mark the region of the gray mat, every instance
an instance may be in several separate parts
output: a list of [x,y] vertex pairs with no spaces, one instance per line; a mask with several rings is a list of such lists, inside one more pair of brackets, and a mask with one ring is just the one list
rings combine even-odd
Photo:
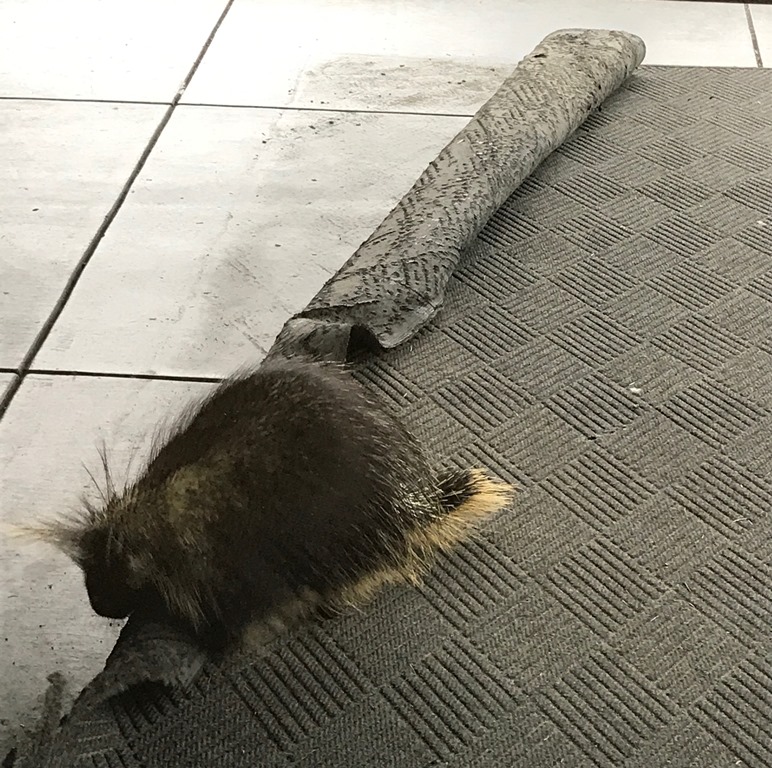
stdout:
[[461,464],[482,463],[523,488],[514,506],[484,526],[477,537],[440,562],[421,590],[392,589],[365,612],[308,628],[272,649],[263,661],[235,658],[220,666],[206,665],[187,691],[145,686],[74,714],[64,731],[56,764],[92,766],[642,766],[772,765],[772,217],[772,71],[646,68],[633,77],[503,205],[465,252],[445,291],[445,305],[412,340],[386,353],[362,353],[354,363],[359,377],[385,396],[434,453]]
[[[602,30],[561,30],[550,35],[518,65],[517,69],[420,176],[416,183],[348,262],[328,281],[308,307],[286,323],[270,354],[309,352],[314,356],[344,360],[351,340],[366,340],[390,347],[413,336],[439,309],[449,279],[461,255],[486,221],[531,171],[627,78],[643,57],[646,49],[640,38],[623,32]],[[81,693],[72,718],[133,686],[152,681],[186,689],[200,672],[206,657],[201,648],[162,617],[135,612],[101,674]],[[14,764],[32,762],[29,746],[47,746],[58,718],[58,677],[53,676],[40,729],[24,740],[23,757]]]

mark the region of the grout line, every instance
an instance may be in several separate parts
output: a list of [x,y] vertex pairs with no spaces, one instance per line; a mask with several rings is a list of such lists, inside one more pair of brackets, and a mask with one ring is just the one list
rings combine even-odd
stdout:
[[289,105],[285,106],[230,104],[187,102],[180,106],[187,107],[202,107],[285,111],[337,113],[352,114],[365,114],[411,116],[442,117],[459,117],[470,118],[474,116],[475,112],[463,113],[453,113],[379,109],[367,109],[299,106]]
[[[203,102],[189,102],[181,103],[177,101],[177,107],[195,107],[229,109],[250,109],[263,110],[360,114],[439,117],[459,117],[470,118],[474,116],[474,112],[464,113],[453,113],[380,109],[368,109],[279,105],[226,104]],[[105,104],[157,106],[171,106],[176,102],[168,102],[133,100],[87,99],[56,97],[32,97],[0,96],[0,100],[93,104]]]
[[22,381],[21,376],[17,374],[13,377],[11,381],[7,386],[0,401],[0,418],[1,420],[8,406],[13,399],[16,393],[19,389]]
[[13,381],[0,400],[0,420],[2,419],[33,362],[52,330],[55,323],[61,315],[81,276],[94,254],[99,243],[114,220],[127,197],[134,182],[145,165],[187,87],[193,78],[213,40],[235,0],[229,0],[214,26],[193,64],[187,74],[116,199],[75,267],[51,312],[33,341],[18,370],[18,378]]
[[763,63],[759,48],[758,41],[753,21],[752,12],[749,4],[745,2],[744,7],[752,44],[755,56],[757,67],[763,68]]
[[[24,379],[28,376],[47,376],[64,378],[68,377],[89,378],[99,378],[129,381],[145,381],[170,382],[221,384],[225,379],[217,377],[152,374],[127,374],[112,372],[102,372],[71,370],[28,369],[24,375]],[[18,370],[12,369],[0,368],[0,374],[12,374],[13,378],[8,384],[5,391],[5,399],[9,404],[20,387],[23,379]]]
[[222,377],[198,376],[189,376],[169,374],[154,374],[126,373],[102,371],[51,369],[42,369],[30,368],[25,375],[37,376],[68,377],[99,378],[130,380],[199,383],[219,384],[226,380]]
[[27,96],[0,95],[0,101],[20,101],[43,102],[66,103],[101,104],[120,104],[158,106],[170,106],[173,102],[166,101],[111,99],[89,98],[63,97]]

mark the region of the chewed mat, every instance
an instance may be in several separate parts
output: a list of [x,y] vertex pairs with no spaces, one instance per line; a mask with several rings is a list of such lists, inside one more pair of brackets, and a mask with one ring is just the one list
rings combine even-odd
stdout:
[[[75,766],[381,766],[495,768],[502,766],[772,766],[772,194],[772,71],[645,67],[634,74],[472,234],[442,288],[442,298],[391,351],[355,351],[340,315],[332,319],[332,356],[345,345],[357,376],[387,400],[437,457],[462,465],[481,464],[521,487],[516,502],[435,567],[422,588],[388,590],[367,610],[305,628],[272,647],[262,659],[238,657],[216,667],[177,646],[189,685],[139,685],[110,698],[77,703],[45,764]],[[318,305],[300,320],[313,337],[326,320]],[[388,343],[384,329],[359,315],[355,323]]]

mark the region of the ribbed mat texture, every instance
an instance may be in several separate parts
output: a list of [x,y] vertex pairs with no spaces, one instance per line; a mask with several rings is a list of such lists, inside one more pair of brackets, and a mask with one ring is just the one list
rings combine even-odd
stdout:
[[[359,375],[389,398],[438,458],[454,445],[457,464],[481,463],[524,488],[514,506],[484,528],[481,537],[445,560],[429,580],[416,612],[424,617],[415,648],[381,675],[383,716],[396,712],[410,731],[413,753],[390,765],[517,766],[772,766],[772,89],[772,72],[647,68],[634,77],[523,185],[489,222],[450,285],[445,310],[414,343],[363,362]],[[377,652],[332,629],[330,633],[359,668]],[[380,764],[374,751],[362,762],[358,745],[337,762],[330,751],[319,764]],[[395,644],[405,625],[399,622],[388,638]]]
[[206,668],[188,694],[136,689],[69,725],[69,766],[401,766],[416,768],[735,766],[769,768],[772,758],[772,71],[646,67],[633,77],[498,210],[469,249],[447,287],[444,307],[413,340],[382,354],[366,354],[355,363],[357,375],[385,397],[437,457],[464,465],[481,464],[522,487],[516,502],[435,568],[422,589],[391,589],[365,611],[310,628],[276,647],[267,659]]

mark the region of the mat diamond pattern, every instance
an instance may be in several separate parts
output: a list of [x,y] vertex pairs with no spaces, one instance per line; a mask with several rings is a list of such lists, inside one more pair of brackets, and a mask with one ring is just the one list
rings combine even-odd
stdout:
[[441,561],[420,590],[390,591],[364,613],[324,623],[248,670],[209,670],[191,693],[137,716],[137,693],[117,702],[103,716],[134,724],[90,740],[69,765],[171,765],[181,753],[189,765],[478,767],[531,766],[772,765],[772,512],[772,369],[772,72],[654,68],[641,70],[491,218],[450,283],[444,309],[408,345],[357,360],[357,375],[404,417],[438,459],[481,462],[522,486],[515,505],[484,524],[478,536]]
[[[772,233],[770,126],[760,105],[772,83],[769,73],[715,73],[715,77],[683,70],[649,68],[634,77],[496,213],[478,238],[484,244],[453,278],[461,287],[452,300],[474,291],[474,308],[446,321],[440,315],[425,336],[447,335],[477,358],[460,366],[448,360],[455,381],[451,388],[422,384],[449,415],[472,432],[477,449],[462,452],[483,459],[493,446],[507,476],[528,477],[513,515],[497,517],[482,533],[525,573],[513,590],[524,609],[504,598],[481,613],[466,611],[456,631],[484,649],[505,675],[520,673],[500,656],[517,645],[529,602],[554,598],[539,628],[542,637],[576,639],[575,650],[560,658],[560,673],[531,688],[540,711],[594,765],[618,765],[652,753],[685,765],[713,752],[759,768],[772,760],[772,690],[769,674],[772,572],[746,543],[772,537],[772,473],[752,453],[771,450],[769,397],[758,399],[772,376],[752,363],[772,334]],[[569,252],[542,270],[520,262],[519,254],[533,252],[556,230]],[[433,579],[434,599],[444,587],[448,606],[478,599],[479,584]],[[573,297],[570,316],[546,323],[535,315],[534,295],[549,296],[551,313],[562,296]],[[414,428],[442,455],[448,433],[436,433],[419,409],[410,408]],[[647,111],[667,118],[645,124],[660,135],[642,145],[636,141],[643,93]],[[679,433],[688,459],[673,464],[668,446]],[[493,726],[473,742],[483,751],[502,738]],[[674,747],[672,733],[697,727],[701,736]],[[548,515],[539,489],[546,490],[559,512]],[[550,567],[543,571],[534,558],[534,543]],[[386,371],[395,354],[387,353],[377,364]],[[522,699],[515,697],[509,712],[516,718]],[[540,226],[538,202],[549,207]],[[495,627],[496,645],[485,636]]]

